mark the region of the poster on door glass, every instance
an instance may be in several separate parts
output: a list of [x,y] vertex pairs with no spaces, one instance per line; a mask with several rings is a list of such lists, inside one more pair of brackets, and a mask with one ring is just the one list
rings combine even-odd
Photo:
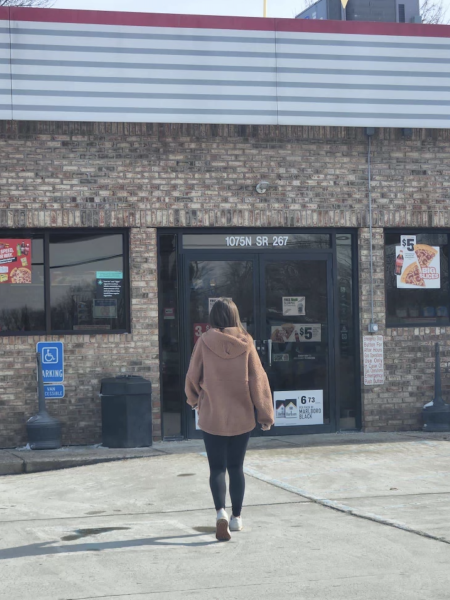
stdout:
[[194,345],[195,345],[202,335],[204,333],[210,329],[210,327],[209,323],[194,323],[193,326],[193,337]]
[[19,284],[31,284],[32,280],[31,263],[31,239],[0,239],[0,283]]
[[416,244],[414,238],[404,240],[402,235],[402,242],[406,242],[395,248],[395,264],[393,267],[397,282],[397,288],[402,289],[439,289],[441,286],[440,269],[440,248],[422,244]]
[[285,323],[285,324],[271,327],[271,340],[276,343],[299,342],[321,342],[321,324],[306,324],[302,325]]
[[301,297],[282,297],[282,303],[283,315],[288,316],[305,316],[305,296]]
[[[212,308],[217,300],[221,299],[219,298],[210,298],[212,297],[208,298],[209,306],[209,313],[211,313]],[[231,298],[226,298],[226,299],[231,301],[233,299]]]
[[323,390],[296,390],[294,391],[276,391],[273,393],[275,420],[275,426],[292,426],[319,425],[323,424]]

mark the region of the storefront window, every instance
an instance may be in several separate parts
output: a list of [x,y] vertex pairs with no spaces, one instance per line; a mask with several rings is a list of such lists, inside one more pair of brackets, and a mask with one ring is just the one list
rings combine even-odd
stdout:
[[389,232],[385,236],[385,270],[386,292],[386,326],[407,326],[437,324],[447,324],[449,320],[449,276],[448,253],[448,233],[415,232],[406,234]]
[[51,326],[52,330],[118,330],[125,330],[125,306],[123,240],[123,234],[82,236],[62,233],[60,234],[50,234],[50,272]]
[[[70,230],[54,232],[25,231],[15,235],[20,244],[12,244],[9,232],[0,232],[0,276],[3,280],[0,284],[0,334],[35,332],[44,333],[95,332],[121,332],[129,330],[128,287],[128,275],[126,267],[126,250],[127,236],[125,232],[103,233],[92,232],[88,233]],[[7,260],[16,260],[13,264],[2,265],[1,250],[2,240],[4,246],[13,246],[19,255]],[[19,263],[24,265],[14,272],[11,267]],[[27,252],[27,240],[31,240],[30,250]],[[31,269],[31,277],[26,271]],[[22,261],[28,261],[28,266]]]

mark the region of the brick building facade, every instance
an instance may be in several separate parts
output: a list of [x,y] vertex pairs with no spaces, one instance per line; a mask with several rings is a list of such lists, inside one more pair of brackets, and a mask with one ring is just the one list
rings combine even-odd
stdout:
[[[130,234],[131,334],[60,335],[66,346],[66,398],[48,402],[50,412],[63,421],[63,444],[92,444],[101,441],[99,385],[101,377],[127,372],[147,376],[153,383],[154,437],[161,437],[161,412],[159,381],[157,230],[181,227],[201,229],[207,227],[244,228],[349,228],[358,232],[360,332],[365,335],[370,318],[370,294],[367,138],[362,128],[46,122],[6,122],[1,122],[0,153],[2,168],[0,195],[0,231],[33,228],[127,228]],[[420,424],[421,406],[433,396],[433,343],[440,340],[446,367],[449,327],[386,328],[384,235],[390,228],[440,230],[450,229],[448,202],[450,171],[445,165],[450,152],[450,131],[415,129],[409,138],[399,129],[377,129],[372,140],[372,180],[375,319],[385,337],[385,385],[365,387],[362,382],[362,425],[365,431],[416,429]],[[0,336],[0,447],[18,446],[26,442],[25,422],[36,410],[34,346],[43,336]],[[265,196],[256,194],[255,185],[263,178],[271,185]],[[444,392],[449,389],[444,377]]]

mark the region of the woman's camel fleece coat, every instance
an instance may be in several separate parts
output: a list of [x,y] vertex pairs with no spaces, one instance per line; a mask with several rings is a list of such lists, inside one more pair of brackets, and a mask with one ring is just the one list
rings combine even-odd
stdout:
[[255,407],[257,414],[257,419],[260,424],[273,425],[274,419],[272,396],[267,376],[262,366],[251,336],[243,332],[237,327],[222,330],[211,329],[202,335],[194,349],[186,379],[185,391],[187,396],[187,402],[198,409],[199,425],[200,429],[210,434],[224,436],[235,436],[251,431],[255,426]]

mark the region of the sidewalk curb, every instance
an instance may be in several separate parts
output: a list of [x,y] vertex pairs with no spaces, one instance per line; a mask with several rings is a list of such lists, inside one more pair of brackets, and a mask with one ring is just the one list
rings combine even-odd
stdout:
[[82,456],[78,457],[74,456],[29,457],[25,455],[25,452],[15,451],[3,451],[7,456],[0,455],[0,476],[19,475],[60,470],[105,463],[156,457],[166,455],[165,451],[153,449],[148,452],[128,455],[104,456]]
[[10,451],[4,451],[0,453],[0,476],[9,475],[15,475],[24,473],[24,461],[22,458],[15,455]]

